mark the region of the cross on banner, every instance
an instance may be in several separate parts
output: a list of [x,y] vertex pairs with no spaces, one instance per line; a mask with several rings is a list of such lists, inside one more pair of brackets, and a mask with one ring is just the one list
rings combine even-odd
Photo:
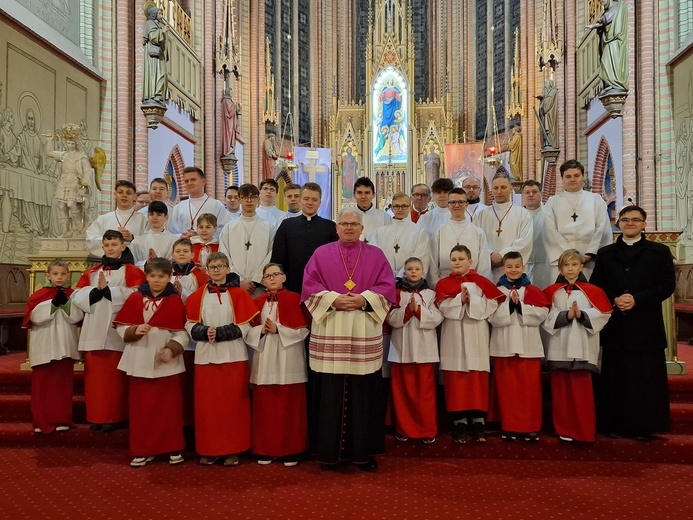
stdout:
[[317,163],[317,159],[308,159],[308,164],[302,164],[303,170],[308,175],[310,182],[316,182],[315,177],[317,173],[325,172],[327,171],[325,166]]

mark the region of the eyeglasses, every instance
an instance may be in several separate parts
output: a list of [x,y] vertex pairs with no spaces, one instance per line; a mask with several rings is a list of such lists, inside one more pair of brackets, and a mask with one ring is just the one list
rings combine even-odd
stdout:
[[347,228],[355,228],[362,225],[358,222],[339,222],[338,225]]
[[620,223],[629,224],[627,223],[639,224],[645,222],[643,219],[639,218],[620,218],[619,221]]
[[456,200],[454,201],[448,201],[447,205],[448,204],[450,206],[460,206],[468,204],[468,201]]
[[241,196],[240,198],[241,200],[250,201],[257,200],[259,197],[257,195],[254,195],[250,196]]
[[392,205],[392,209],[395,210],[404,210],[410,208],[410,205]]
[[415,198],[429,198],[430,196],[430,194],[426,193],[413,193],[411,196]]
[[276,192],[276,189],[272,187],[264,187],[263,186],[262,191],[272,192]]
[[216,272],[221,271],[225,269],[228,269],[229,266],[227,265],[222,265],[216,264],[214,265],[208,265],[207,268],[209,271]]
[[479,190],[482,188],[479,186],[463,186],[463,189],[466,190]]
[[270,273],[263,275],[262,279],[265,280],[273,280],[278,277],[283,275],[285,273],[278,272],[280,273]]

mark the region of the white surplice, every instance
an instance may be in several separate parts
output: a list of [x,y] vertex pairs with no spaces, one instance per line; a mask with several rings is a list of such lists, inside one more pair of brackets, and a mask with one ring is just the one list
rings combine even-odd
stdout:
[[[563,192],[550,197],[544,207],[545,225],[544,242],[551,267],[550,280],[553,284],[558,274],[557,260],[566,249],[576,249],[583,254],[589,253],[596,254],[600,248],[613,242],[613,234],[611,228],[606,204],[599,194],[582,190],[578,192]],[[589,262],[583,270],[588,280],[592,271],[594,262]]]
[[223,228],[231,219],[231,217],[224,204],[206,194],[199,198],[191,198],[181,201],[175,206],[170,214],[169,224],[168,229],[173,233],[179,236],[190,229],[197,230],[197,220],[202,214],[209,213],[217,216],[217,237]]
[[[473,223],[482,229],[486,235],[488,246],[490,251],[499,253],[501,257],[512,250],[518,252],[522,255],[523,263],[527,261],[531,254],[533,242],[533,222],[532,217],[527,210],[508,201],[509,202],[500,204],[495,203],[477,212]],[[492,272],[492,281],[497,282],[503,272],[502,267],[493,267]]]
[[281,210],[274,205],[272,206],[265,206],[259,205],[256,210],[257,215],[258,215],[269,223],[271,228],[276,231],[276,230],[283,219],[286,217],[287,213]]
[[229,257],[231,271],[238,274],[242,280],[252,281],[257,284],[262,282],[262,274],[264,266],[270,261],[274,236],[273,229],[267,221],[256,215],[252,217],[241,216],[226,225],[219,238],[219,250]]
[[450,221],[450,213],[448,207],[442,208],[438,206],[434,206],[429,212],[421,216],[417,223],[424,231],[428,234],[429,238],[433,238],[437,230],[444,224]]
[[83,312],[76,306],[72,300],[56,309],[51,304],[51,300],[45,300],[38,304],[32,311],[30,317],[31,325],[31,347],[29,351],[30,363],[32,367],[67,358],[79,360],[78,343],[78,332],[76,324],[82,320]]
[[144,235],[136,236],[130,245],[130,249],[134,257],[136,265],[143,266],[148,259],[149,253],[149,248],[154,249],[157,257],[170,259],[174,244],[178,237],[169,231],[165,229],[161,232],[157,232],[150,230],[145,231]]
[[544,241],[545,217],[543,203],[536,210],[526,210],[532,215],[533,221],[533,243],[532,252],[529,258],[525,263],[526,267],[525,271],[532,284],[543,290],[545,288],[556,281],[550,279],[550,267]]
[[[399,307],[392,309],[387,317],[387,322],[392,326],[391,341],[388,358],[388,362],[401,363],[435,363],[439,361],[438,342],[436,328],[443,320],[443,316],[435,304],[436,294],[432,289],[425,289],[417,293],[401,290],[399,294]],[[420,319],[415,316],[411,317],[408,322],[404,323],[405,314],[412,295],[420,306]]]
[[[104,233],[108,230],[118,230],[121,226],[130,231],[135,238],[145,233],[147,223],[147,219],[133,208],[126,210],[115,209],[117,210],[98,216],[89,226],[86,231],[86,237],[87,247],[92,255],[99,257],[103,256],[102,241]],[[126,245],[131,244],[126,241]]]
[[431,262],[427,280],[433,288],[438,281],[451,273],[450,252],[455,245],[464,245],[470,249],[472,256],[472,267],[477,273],[490,279],[491,271],[490,253],[484,231],[466,219],[462,221],[455,221],[451,220],[441,226],[436,232],[430,244],[431,252]]
[[373,204],[367,211],[360,210],[357,206],[357,210],[361,212],[362,218],[363,230],[360,239],[370,243],[372,233],[378,228],[391,225],[392,221],[392,217],[384,211],[377,208]]
[[[253,327],[249,332],[245,340],[246,344],[255,351],[252,357],[250,372],[250,383],[260,385],[285,385],[307,382],[307,371],[305,355],[304,341],[310,330],[304,327],[295,329],[284,326],[277,319],[277,310],[278,302],[274,302],[265,302],[261,315],[260,325]],[[277,333],[261,336],[262,325],[268,317],[277,325]]]
[[378,228],[371,236],[369,243],[382,250],[391,266],[395,276],[400,276],[406,260],[411,257],[419,258],[423,264],[425,273],[429,271],[430,257],[430,242],[428,236],[423,229],[406,217],[404,220],[392,219],[392,225]]
[[490,355],[489,351],[490,333],[487,319],[497,308],[497,301],[487,299],[479,286],[471,282],[465,282],[461,284],[469,291],[470,299],[469,304],[463,304],[461,300],[461,293],[453,298],[446,298],[440,302],[439,308],[444,318],[441,329],[440,344],[440,369],[452,371],[490,371]]
[[549,308],[530,305],[524,302],[526,288],[522,287],[517,290],[521,307],[521,314],[516,311],[511,314],[509,309],[511,290],[503,286],[498,286],[499,290],[506,295],[506,299],[489,318],[489,322],[492,326],[490,345],[490,355],[494,357],[512,357],[517,354],[522,358],[544,358],[544,350],[540,334],[540,329],[549,312]]

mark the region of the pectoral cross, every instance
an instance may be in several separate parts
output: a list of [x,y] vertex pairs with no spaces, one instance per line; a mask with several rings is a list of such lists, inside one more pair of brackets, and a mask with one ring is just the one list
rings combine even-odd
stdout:
[[244,244],[246,248],[246,250],[250,250],[248,249],[250,248],[252,244],[249,239],[250,238],[248,238],[246,243]]
[[500,226],[499,227],[496,231],[498,237],[500,237],[500,236],[502,232],[502,230]]
[[395,253],[397,254],[400,248],[400,247],[397,243],[394,247]]
[[571,217],[575,223],[576,219],[577,221],[578,216],[574,210],[573,216],[572,214]]

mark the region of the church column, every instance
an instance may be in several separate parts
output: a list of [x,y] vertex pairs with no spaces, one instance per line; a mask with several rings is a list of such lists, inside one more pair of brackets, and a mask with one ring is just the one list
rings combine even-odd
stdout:
[[[563,12],[563,20],[564,40],[566,47],[563,54],[563,74],[556,74],[558,92],[563,94],[563,100],[562,107],[563,117],[559,124],[559,148],[561,149],[563,159],[559,158],[559,163],[565,160],[577,158],[577,141],[579,137],[577,133],[577,108],[576,77],[577,35],[576,24],[583,23],[575,19],[574,15],[577,11],[576,0],[564,0],[564,6],[559,6],[562,1],[558,0],[556,12]],[[560,142],[561,135],[564,142]]]
[[215,26],[216,10],[216,2],[205,2],[203,11],[204,27],[203,32],[206,36],[203,41],[203,72],[200,79],[203,83],[203,128],[199,137],[202,142],[202,163],[207,178],[206,193],[215,199],[218,195],[215,190],[218,178],[217,173],[215,142],[215,135],[216,119],[215,115],[216,101],[215,90],[216,78],[213,71],[214,50],[216,34]]
[[[136,121],[143,127],[134,143],[134,111],[141,103],[141,82],[136,89],[134,83],[135,59],[134,40],[141,43],[142,25],[145,20],[139,8],[136,16],[134,3],[127,0],[118,0],[116,10],[116,32],[113,45],[115,49],[115,90],[113,98],[115,99],[115,122],[113,146],[115,160],[111,165],[111,174],[113,181],[123,179],[133,181],[134,163],[134,151],[138,145],[144,145],[146,162],[146,122],[144,117],[141,113]],[[107,193],[107,200],[112,201],[112,193]],[[141,58],[141,49],[137,56]],[[112,209],[112,202],[108,209]]]
[[628,53],[631,82],[630,87],[631,92],[624,107],[623,118],[623,179],[626,199],[630,196],[653,217],[654,225],[658,224],[659,216],[656,211],[658,181],[655,177],[657,170],[657,152],[658,130],[655,81],[657,69],[657,59],[655,33],[657,26],[656,7],[654,2],[634,2],[634,9],[629,10],[628,46],[636,51]]
[[524,82],[522,86],[524,115],[522,119],[523,148],[522,153],[523,158],[522,169],[524,179],[541,179],[541,172],[537,172],[537,165],[538,151],[536,146],[538,133],[537,122],[534,110],[536,103],[535,97],[537,92],[536,79],[536,73],[537,67],[535,51],[536,39],[536,8],[533,2],[524,2],[521,15],[520,38],[521,42],[520,49],[522,68],[522,74]]

